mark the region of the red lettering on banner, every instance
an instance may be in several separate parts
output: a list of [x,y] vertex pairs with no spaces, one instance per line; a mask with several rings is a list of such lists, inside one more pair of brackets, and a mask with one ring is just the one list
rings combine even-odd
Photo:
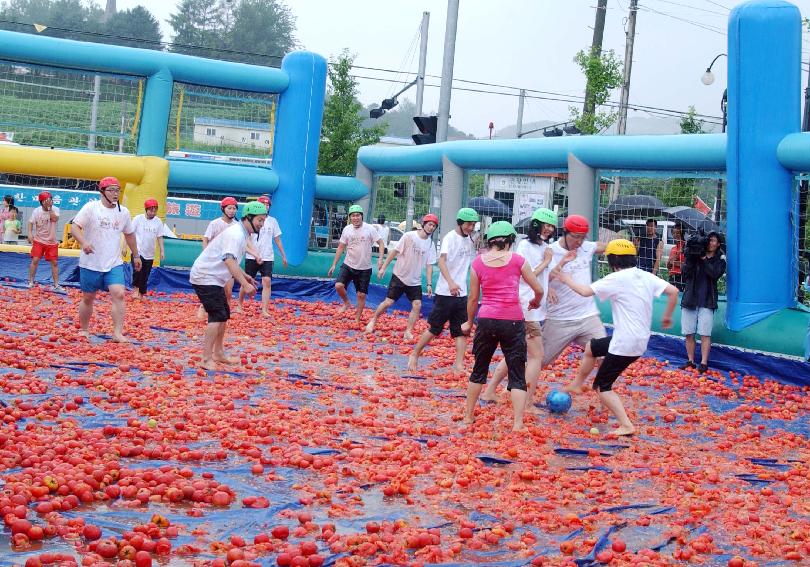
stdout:
[[184,214],[189,217],[201,217],[201,205],[194,203],[190,203],[185,205]]
[[179,216],[180,212],[180,205],[176,202],[168,201],[166,204],[167,215],[172,216]]

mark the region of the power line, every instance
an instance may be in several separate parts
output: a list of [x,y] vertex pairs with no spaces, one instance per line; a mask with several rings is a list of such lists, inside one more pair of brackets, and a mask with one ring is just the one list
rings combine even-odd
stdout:
[[676,2],[672,0],[655,0],[661,2],[668,4],[686,8],[695,10],[718,16],[727,17],[728,10],[726,8],[726,13],[719,12],[679,2]]

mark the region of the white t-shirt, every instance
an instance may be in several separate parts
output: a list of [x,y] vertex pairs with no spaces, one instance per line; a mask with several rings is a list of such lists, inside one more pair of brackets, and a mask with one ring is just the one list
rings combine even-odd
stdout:
[[388,238],[390,233],[390,229],[388,226],[379,224],[373,224],[372,226],[377,232],[379,236],[379,239],[382,239],[388,245]]
[[[56,233],[57,221],[51,221],[51,211],[46,211],[40,206],[33,210],[28,222],[32,227],[32,239],[38,242],[49,245],[56,244]],[[60,214],[58,207],[52,205],[51,209],[58,218]]]
[[[445,261],[447,269],[452,279],[460,288],[460,296],[466,296],[469,267],[476,253],[475,244],[470,237],[462,236],[454,229],[443,237],[439,254],[446,255]],[[451,296],[448,282],[441,274],[438,278],[435,295]]]
[[653,299],[661,295],[669,284],[665,281],[652,274],[636,268],[629,268],[614,272],[595,282],[590,286],[600,300],[611,300],[614,329],[608,352],[612,354],[624,356],[641,356],[646,350],[651,331],[652,309]]
[[372,245],[380,239],[379,235],[372,225],[364,222],[358,230],[353,225],[349,224],[342,231],[339,243],[346,246],[346,255],[343,263],[354,269],[359,270],[371,269],[372,265],[371,263]]
[[234,224],[235,221],[227,222],[222,219],[222,217],[218,217],[220,218],[215,219],[209,223],[204,234],[204,238],[208,239],[209,243],[226,229]]
[[421,286],[422,276],[422,270],[426,265],[437,263],[436,247],[431,237],[422,239],[417,231],[411,231],[404,234],[402,238],[398,241],[395,250],[399,253],[396,259],[396,263],[393,272],[406,286]]
[[157,237],[162,236],[163,232],[163,223],[161,219],[156,216],[148,220],[144,213],[135,217],[132,222],[136,237],[137,247],[140,254],[144,259],[153,260],[155,255],[155,250]]
[[85,243],[91,245],[94,250],[92,254],[86,254],[82,249],[79,262],[80,267],[101,272],[108,272],[117,266],[123,263],[121,252],[121,234],[132,234],[134,230],[128,209],[124,206],[107,208],[98,199],[85,204],[74,218],[72,222],[82,229]]
[[[557,320],[571,321],[580,320],[600,314],[593,297],[582,297],[560,281],[552,280],[549,284],[549,288],[555,291],[557,298],[557,303],[547,305],[547,318]],[[591,263],[596,247],[596,242],[585,241],[577,250],[576,258],[564,266],[563,271],[570,274],[575,282],[585,285],[590,285],[592,281],[591,272]],[[562,247],[559,240],[551,245],[553,256],[549,269],[553,269],[569,251]]]
[[[528,304],[534,297],[534,292],[530,286],[521,278],[519,286],[519,295],[525,321],[544,321],[546,316],[549,270],[548,266],[537,278],[542,286],[544,293],[540,307],[538,309],[528,310]],[[516,253],[524,257],[528,262],[532,270],[536,269],[543,261],[545,252],[549,245],[543,241],[538,245],[532,244],[527,239],[523,239],[517,244]]]
[[[254,232],[250,237],[253,242],[256,249],[260,254],[262,261],[274,261],[274,238],[281,236],[282,232],[275,218],[267,215],[264,225],[257,236]],[[252,254],[245,254],[248,259],[256,259]]]
[[232,276],[224,261],[228,257],[233,257],[238,264],[243,261],[246,251],[248,234],[240,222],[233,223],[207,246],[193,264],[190,274],[190,283],[197,285],[212,285],[224,287]]

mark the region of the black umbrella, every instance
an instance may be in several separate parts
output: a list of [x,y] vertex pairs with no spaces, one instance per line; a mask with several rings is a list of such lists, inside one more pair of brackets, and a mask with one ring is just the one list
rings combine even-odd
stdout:
[[481,215],[489,216],[494,218],[507,219],[511,218],[512,212],[509,207],[500,201],[489,197],[476,197],[469,200],[468,207],[472,208]]
[[662,213],[669,219],[684,226],[687,232],[692,231],[703,231],[704,234],[714,231],[719,233],[720,229],[719,225],[699,211],[691,207],[680,206],[663,209]]
[[660,216],[665,206],[657,197],[646,195],[622,195],[607,206],[604,212],[604,217],[611,217],[615,219],[631,217],[636,218],[652,218]]

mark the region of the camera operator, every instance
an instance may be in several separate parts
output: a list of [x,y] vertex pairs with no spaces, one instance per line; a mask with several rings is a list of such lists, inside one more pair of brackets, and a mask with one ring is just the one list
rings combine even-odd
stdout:
[[[688,360],[681,368],[686,369],[696,368],[701,373],[707,371],[714,314],[718,304],[718,295],[717,282],[726,270],[726,262],[722,253],[722,234],[712,231],[708,235],[694,234],[688,238],[684,247],[685,262],[682,268],[682,276],[685,286],[681,303],[682,310],[681,317],[682,332],[685,336],[687,356]],[[701,363],[695,366],[696,333],[701,336]]]

